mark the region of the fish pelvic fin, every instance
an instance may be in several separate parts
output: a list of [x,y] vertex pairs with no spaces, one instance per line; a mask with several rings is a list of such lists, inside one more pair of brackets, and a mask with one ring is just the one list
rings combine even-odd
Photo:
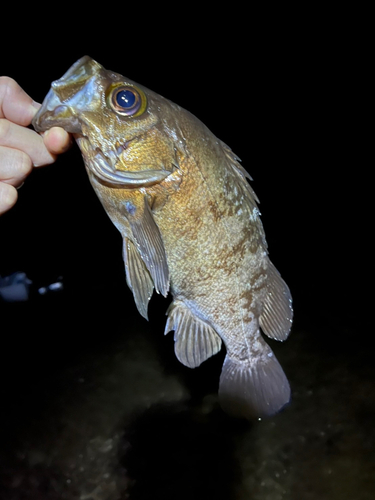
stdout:
[[197,367],[204,361],[213,355],[220,351],[222,342],[220,337],[210,325],[196,316],[182,301],[174,301],[168,309],[167,313],[168,317],[165,330],[165,334],[174,329],[175,351],[176,356],[181,363],[188,367],[193,368]]
[[291,393],[289,384],[284,372],[276,358],[270,349],[265,356],[245,361],[240,361],[231,357],[227,354],[224,363],[220,379],[219,394],[220,403],[224,411],[229,414],[238,417],[243,417],[249,419],[254,419],[273,415],[283,408],[290,400]]
[[123,256],[125,264],[126,276],[127,283],[133,294],[136,305],[139,312],[145,319],[148,319],[148,304],[153,292],[154,287],[152,278],[146,267],[146,266],[134,244],[129,238],[124,237],[123,242]]
[[292,324],[293,315],[292,300],[290,290],[273,264],[269,260],[267,284],[267,296],[263,308],[262,313],[259,318],[259,323],[264,333],[270,338],[281,341],[287,340]]

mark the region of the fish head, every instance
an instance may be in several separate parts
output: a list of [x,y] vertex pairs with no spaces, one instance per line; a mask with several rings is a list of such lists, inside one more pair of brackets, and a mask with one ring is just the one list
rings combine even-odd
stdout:
[[33,126],[39,132],[58,126],[73,134],[81,150],[87,170],[96,180],[108,186],[126,188],[146,187],[161,182],[172,173],[177,163],[176,159],[175,134],[171,133],[170,120],[173,116],[173,104],[159,95],[117,73],[107,70],[88,55],[77,61],[59,80],[52,82],[50,90],[33,120]]

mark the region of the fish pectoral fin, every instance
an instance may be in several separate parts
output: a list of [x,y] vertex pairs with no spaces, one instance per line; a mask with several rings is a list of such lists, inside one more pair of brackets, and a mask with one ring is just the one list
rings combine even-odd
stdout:
[[231,357],[227,353],[220,378],[219,395],[219,400],[222,407],[225,412],[231,415],[252,419],[261,417],[270,416],[282,409],[290,400],[291,393],[289,384],[284,372],[270,348],[265,351],[265,355],[258,358],[241,361]]
[[127,283],[133,294],[136,305],[139,312],[145,319],[148,319],[147,308],[148,310],[148,304],[153,292],[154,287],[152,278],[133,242],[128,238],[124,236],[123,243],[123,256],[125,264]]
[[146,196],[136,196],[129,201],[124,202],[125,215],[129,223],[136,246],[136,250],[141,257],[153,281],[154,286],[157,293],[161,293],[163,296],[167,296],[169,289],[169,272],[164,244],[162,238],[160,231],[155,221]]
[[267,295],[259,321],[261,327],[264,333],[270,338],[281,341],[286,340],[289,334],[292,325],[293,313],[291,294],[288,287],[273,264],[269,260],[267,290]]
[[182,301],[174,301],[167,311],[168,317],[165,330],[165,334],[174,329],[175,351],[176,356],[181,363],[188,367],[193,368],[197,367],[204,361],[213,355],[220,351],[222,342],[220,337],[210,325],[196,316],[190,310]]

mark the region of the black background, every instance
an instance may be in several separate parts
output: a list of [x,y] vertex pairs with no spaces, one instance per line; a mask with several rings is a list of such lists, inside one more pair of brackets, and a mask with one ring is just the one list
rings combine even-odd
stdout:
[[[365,44],[365,32],[359,40],[354,25],[341,23],[341,13],[259,9],[243,10],[233,5],[221,11],[203,13],[191,6],[175,10],[134,6],[113,6],[97,11],[77,13],[72,10],[55,13],[34,11],[6,27],[8,42],[0,60],[0,73],[14,78],[36,101],[42,101],[52,81],[60,77],[79,57],[88,54],[105,67],[121,73],[172,100],[195,114],[242,159],[242,164],[254,178],[253,187],[258,195],[271,258],[291,288],[294,299],[296,320],[323,323],[329,317],[340,325],[332,335],[344,335],[344,324],[363,324],[362,334],[368,330],[366,317],[369,303],[366,281],[370,270],[366,240],[372,229],[365,219],[369,217],[365,187],[371,182],[370,165],[363,152],[368,137],[358,131],[363,122],[357,111],[363,112],[365,103],[363,85],[366,81],[361,60],[361,43]],[[53,165],[35,170],[20,191],[17,206],[0,218],[0,276],[23,270],[39,286],[63,276],[66,289],[79,293],[82,301],[91,293],[110,294],[112,290],[125,288],[120,236],[107,218],[88,182],[78,148],[74,147]],[[130,293],[124,291],[126,314],[137,314]]]

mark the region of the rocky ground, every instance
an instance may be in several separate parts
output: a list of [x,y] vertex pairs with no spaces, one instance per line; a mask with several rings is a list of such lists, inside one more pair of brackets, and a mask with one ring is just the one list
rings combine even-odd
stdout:
[[[290,380],[293,392],[293,402],[281,413],[269,419],[251,423],[230,418],[221,411],[217,398],[217,386],[224,353],[219,354],[194,371],[180,365],[173,354],[173,334],[163,338],[166,300],[154,296],[148,323],[138,315],[126,288],[108,292],[101,290],[87,291],[84,301],[78,294],[65,292],[19,304],[2,304],[2,317],[8,326],[2,333],[0,500],[174,500],[214,498],[220,500],[371,500],[375,497],[375,370],[371,352],[354,341],[359,331],[335,317],[326,317],[319,321],[297,316],[291,337],[285,344],[271,343]],[[338,342],[338,333],[343,327],[345,336]]]

